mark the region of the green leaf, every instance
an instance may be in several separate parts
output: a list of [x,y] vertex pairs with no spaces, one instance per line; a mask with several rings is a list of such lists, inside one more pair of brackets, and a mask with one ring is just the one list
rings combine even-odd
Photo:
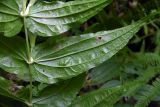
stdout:
[[5,79],[2,77],[0,77],[0,87],[1,85],[0,90],[0,95],[5,97],[8,98],[9,98],[22,103],[26,103],[26,100],[22,98],[18,97],[18,92],[14,92],[12,91],[14,87],[14,83],[10,81]]
[[[143,21],[139,21],[139,22],[133,24],[129,26],[114,30],[110,31],[105,31],[77,36],[71,37],[63,37],[55,39],[51,39],[44,43],[37,46],[33,49],[32,57],[33,57],[34,62],[32,66],[32,72],[34,75],[36,80],[39,81],[49,83],[56,82],[62,79],[67,79],[75,76],[88,70],[105,61],[111,57],[115,54],[127,44],[129,40],[139,29],[142,25]],[[39,77],[41,78],[36,78]]]
[[9,81],[4,79],[5,78],[0,77],[0,86],[1,84],[0,91],[0,95],[1,95],[12,98],[16,99],[16,97],[12,95],[11,89],[12,85],[13,84]]
[[59,107],[68,107],[75,98],[83,84],[85,75],[81,75],[76,77],[61,83],[57,85],[53,85],[49,86],[44,89],[39,93],[40,95],[33,99],[33,107],[52,107],[50,106]]
[[55,1],[50,3],[42,2],[38,2],[30,8],[29,16],[27,19],[27,25],[30,32],[35,33],[41,36],[51,36],[58,35],[61,33],[68,31],[73,25],[74,24],[81,24],[86,21],[90,18],[95,15],[100,11],[113,0],[82,0],[80,1],[75,1],[65,2]]
[[5,23],[1,23],[0,28],[0,32],[3,32],[5,36],[10,37],[15,35],[19,33],[21,30],[23,26],[22,20],[20,19],[15,20],[10,22]]
[[[62,2],[58,1],[48,2],[39,1],[31,6],[30,8],[29,6],[29,12],[25,17],[28,19],[25,23],[30,32],[42,36],[51,36],[58,35],[67,31],[75,24],[81,24],[86,21],[90,18],[95,15],[113,0],[81,0],[83,1],[78,1]],[[0,3],[0,32],[3,32],[5,37],[6,36],[10,37],[16,35],[21,31],[23,24],[22,22],[23,18],[21,15],[22,7],[22,0],[11,0],[13,1],[7,0],[1,0]]]
[[8,38],[1,36],[0,37],[0,51],[1,49],[0,56],[0,68],[1,68],[6,71],[12,73],[17,74],[21,79],[28,80],[28,71],[27,64],[24,62],[27,61],[27,57],[25,49],[25,44],[23,43],[25,43],[24,39],[18,37]]
[[[118,29],[110,31],[103,31],[96,33],[85,34],[83,35],[71,37],[61,37],[50,39],[44,43],[36,46],[33,50],[32,53],[33,63],[29,65],[31,66],[31,71],[33,79],[34,80],[45,83],[55,83],[59,81],[68,79],[76,76],[94,67],[110,58],[126,45],[131,37],[138,31],[143,24],[145,20],[141,20],[131,25]],[[28,73],[29,73],[27,61],[27,57],[25,47],[25,41],[21,38],[13,38],[9,39],[2,37],[1,36],[0,43],[0,50],[2,50],[0,54],[0,67],[6,71],[12,73],[17,74],[19,78],[26,80],[28,80]]]
[[[32,100],[33,106],[34,107],[48,107],[52,106],[59,107],[68,107],[76,97],[78,93],[84,82],[85,78],[86,75],[83,74],[76,77],[66,81],[64,81],[60,83],[52,85],[46,85],[46,87],[41,90],[37,90],[38,95],[37,96],[33,96],[33,102]],[[28,87],[24,87],[19,90],[17,91],[19,92],[12,92],[12,88],[14,88],[14,83],[1,77],[0,78],[0,86],[1,84],[0,91],[0,95],[1,95],[7,98],[11,98],[9,99],[15,101],[13,102],[21,103],[24,105],[23,107],[26,105],[29,105],[28,98],[29,90],[28,92]],[[2,104],[3,106],[3,103]]]
[[0,3],[0,32],[3,32],[4,34],[4,36],[8,36],[9,37],[13,36],[17,34],[21,31],[23,25],[22,21],[20,17],[20,3],[19,5],[20,1],[18,0],[1,0]]

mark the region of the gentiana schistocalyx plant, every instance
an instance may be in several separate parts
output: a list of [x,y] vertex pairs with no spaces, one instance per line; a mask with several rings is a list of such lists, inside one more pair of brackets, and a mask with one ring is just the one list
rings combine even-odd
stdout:
[[[150,19],[159,13],[158,11],[154,12],[150,15],[132,24],[122,28],[108,31],[102,31],[95,33],[84,34],[75,36],[65,37],[60,35],[73,28],[76,25],[80,25],[101,11],[105,7],[110,4],[113,0],[78,0],[66,2],[55,0],[51,2],[47,2],[40,0],[0,0],[0,30],[1,34],[0,39],[0,68],[7,72],[14,74],[21,80],[30,83],[22,87],[16,93],[11,91],[9,87],[14,83],[1,77],[0,80],[1,87],[0,88],[0,95],[7,97],[21,103],[22,107],[28,106],[31,107],[103,107],[101,102],[111,93],[106,90],[100,90],[80,98],[75,97],[82,86],[85,76],[83,73],[92,68],[109,59],[125,46],[135,33],[137,33],[142,26]],[[125,87],[120,87],[111,91],[117,93],[119,97],[123,91]],[[35,40],[40,37],[45,37],[48,39],[39,43]],[[93,96],[96,92],[98,100],[94,101],[95,96]],[[107,101],[111,105],[115,103],[118,99],[113,102]],[[131,88],[127,83],[125,86],[126,89]],[[136,84],[138,80],[137,81],[130,84]],[[101,98],[97,95],[102,95]]]

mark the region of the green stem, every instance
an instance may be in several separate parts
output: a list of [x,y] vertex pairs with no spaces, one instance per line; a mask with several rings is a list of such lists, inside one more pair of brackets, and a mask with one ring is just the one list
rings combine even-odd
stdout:
[[28,5],[27,7],[27,1],[29,0],[23,0],[23,5],[21,15],[23,17],[25,34],[26,44],[27,55],[28,59],[27,61],[29,69],[29,75],[30,79],[29,83],[30,82],[29,97],[29,104],[27,104],[31,107],[32,107],[32,95],[33,97],[32,93],[33,94],[32,90],[33,92],[32,87],[33,87],[32,80],[31,63],[32,65],[33,61],[31,54],[32,48],[35,46],[36,36],[34,37],[29,37],[27,28],[26,23],[26,16],[28,15],[30,7],[37,1],[35,0],[30,0],[29,4]]
[[30,87],[29,100],[29,106],[32,107],[32,85],[33,87],[32,82],[32,76],[31,69],[31,65],[30,65],[32,61],[31,52],[31,45],[30,47],[29,37],[26,25],[26,19],[24,16],[23,20],[24,18],[24,27],[25,31],[26,45],[27,51],[28,59],[27,63],[29,64],[28,67],[29,67],[29,71],[30,83]]
[[24,16],[23,20],[24,18],[24,25],[25,33],[26,43],[27,53],[28,57],[28,61],[27,61],[29,65],[28,64],[29,70],[30,84],[30,88],[29,101],[29,106],[32,107],[32,85],[33,87],[32,82],[32,76],[31,69],[31,65],[30,65],[32,61],[31,52],[30,44],[29,39],[29,37],[26,25],[26,19]]
[[30,83],[30,88],[29,99],[30,107],[32,107],[32,90],[33,92],[32,88],[33,84],[32,83],[32,78],[31,65],[29,63],[29,71]]
[[30,60],[31,55],[30,52],[30,46],[28,33],[26,25],[26,18],[25,17],[23,18],[24,22],[24,26],[25,32],[26,44],[27,51],[28,59],[28,63]]

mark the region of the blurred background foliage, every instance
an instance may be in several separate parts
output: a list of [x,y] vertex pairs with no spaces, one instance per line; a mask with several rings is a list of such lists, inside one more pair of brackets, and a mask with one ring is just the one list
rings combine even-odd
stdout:
[[[122,85],[135,80],[143,75],[148,73],[149,71],[158,72],[160,71],[160,28],[159,30],[160,24],[160,19],[154,19],[156,20],[151,20],[150,24],[144,26],[134,37],[125,48],[120,51],[120,52],[110,59],[97,67],[92,69],[88,71],[88,75],[85,82],[84,87],[80,90],[79,95],[81,95],[94,90],[102,88],[111,88]],[[160,0],[113,0],[112,4],[111,4],[98,14],[94,17],[89,20],[81,26],[76,25],[73,29],[61,35],[67,36],[76,35],[91,32],[95,32],[105,30],[110,30],[122,27],[131,24],[131,23],[140,19],[159,8],[160,6]],[[156,74],[154,77],[150,77],[148,82],[147,82],[142,86],[136,90],[134,95],[127,94],[122,97],[117,103],[114,107],[132,107],[136,104],[137,100],[148,95],[148,91],[153,89],[153,83],[158,79],[160,75]],[[150,103],[148,107],[160,107],[160,93],[156,91],[153,91],[154,99]],[[15,75],[9,74],[1,70],[0,75],[10,80],[12,80],[18,83],[18,85],[26,85],[27,83],[18,81]],[[11,105],[17,105],[11,100],[0,96],[0,102],[10,102]],[[39,36],[38,41],[44,40],[45,39]],[[128,93],[132,93],[134,91],[128,91]],[[0,107],[5,106],[0,103]],[[63,1],[72,1],[70,0],[60,0]],[[53,0],[44,0],[47,1],[55,1]]]

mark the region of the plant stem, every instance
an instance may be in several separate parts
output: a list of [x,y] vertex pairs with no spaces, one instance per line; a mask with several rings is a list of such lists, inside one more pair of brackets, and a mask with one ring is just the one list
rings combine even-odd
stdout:
[[26,45],[28,58],[28,63],[30,60],[31,55],[30,52],[30,46],[28,33],[26,25],[26,18],[24,16],[23,21],[24,19],[24,25],[25,33]]
[[28,33],[26,25],[26,19],[24,16],[23,20],[24,18],[24,27],[25,31],[26,45],[28,58],[28,62],[29,66],[28,64],[29,70],[30,84],[30,92],[29,99],[30,107],[32,107],[32,79],[31,66],[30,64],[32,56],[31,58],[31,52],[29,38]]
[[31,49],[29,39],[29,37],[26,25],[26,18],[24,17],[23,16],[24,24],[25,35],[26,43],[27,53],[28,57],[28,61],[27,61],[29,69],[30,85],[30,89],[29,96],[29,106],[32,107],[32,85],[33,87],[32,82],[32,76],[31,69],[31,65],[30,65],[32,61],[31,53]]
[[25,34],[26,44],[28,59],[28,61],[27,61],[29,65],[28,64],[29,70],[30,83],[30,87],[29,100],[29,106],[32,107],[32,85],[33,87],[32,82],[32,76],[31,69],[31,65],[30,65],[32,61],[31,52],[31,46],[30,45],[28,33],[26,25],[26,18],[25,17],[23,18],[24,22],[24,26]]
[[29,71],[30,83],[30,88],[29,99],[30,107],[32,107],[32,85],[33,87],[32,82],[32,76],[31,69],[31,65],[29,63]]
[[31,64],[33,63],[33,59],[31,55],[32,49],[35,45],[36,37],[37,36],[33,37],[29,37],[28,32],[26,25],[27,21],[26,23],[26,16],[28,15],[30,7],[37,1],[35,0],[30,0],[29,4],[27,5],[28,0],[23,0],[23,5],[21,15],[23,17],[25,34],[26,43],[27,57],[28,57],[27,59],[29,60],[27,60],[29,71],[30,82],[29,80],[30,84],[30,87],[29,92],[30,90],[29,95],[29,104],[27,104],[31,107],[32,107],[32,92],[33,94],[32,90],[33,92],[32,88],[33,84],[32,83],[32,75]]

